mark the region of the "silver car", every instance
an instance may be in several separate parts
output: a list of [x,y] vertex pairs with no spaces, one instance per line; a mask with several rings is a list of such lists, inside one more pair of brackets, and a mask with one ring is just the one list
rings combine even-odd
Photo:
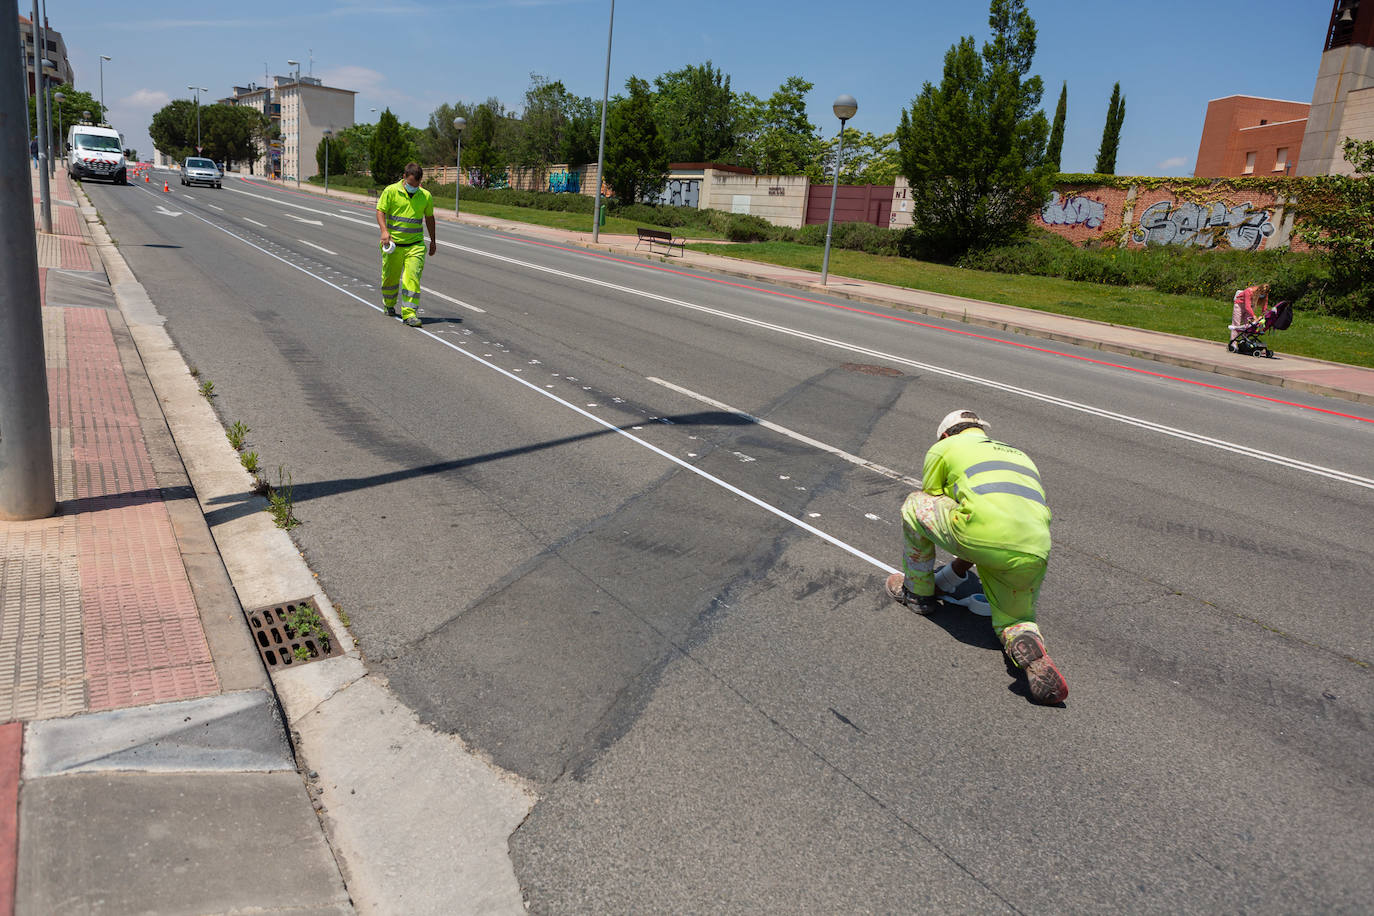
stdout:
[[220,188],[223,175],[213,160],[206,158],[190,157],[185,159],[181,168],[180,179],[183,186],[199,184]]

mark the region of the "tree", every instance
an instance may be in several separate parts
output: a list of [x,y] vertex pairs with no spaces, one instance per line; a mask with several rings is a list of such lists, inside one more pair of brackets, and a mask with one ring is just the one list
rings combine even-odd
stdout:
[[538,74],[530,73],[531,83],[525,94],[525,106],[522,118],[523,130],[515,159],[522,167],[544,169],[559,158],[564,134],[568,127],[568,102],[570,97],[562,81],[550,81]]
[[195,106],[191,99],[175,99],[153,114],[149,129],[149,134],[156,149],[174,160],[180,161],[189,156],[195,155]]
[[606,148],[605,178],[621,204],[631,204],[658,193],[666,182],[668,170],[668,155],[654,118],[653,100],[648,82],[632,75],[627,82],[628,98],[618,98],[608,117]]
[[370,169],[372,140],[377,126],[368,122],[353,125],[338,132],[333,140],[341,149],[345,164],[343,171],[354,174],[362,174]]
[[495,177],[502,173],[507,162],[498,145],[498,126],[500,120],[497,116],[497,111],[489,102],[479,106],[468,123],[468,137],[465,142],[463,160],[465,168],[474,173],[474,184],[480,187],[489,186]]
[[1374,317],[1374,140],[1361,141],[1346,137],[1343,145],[1344,157],[1353,169],[1353,175],[1327,175],[1305,179],[1299,198],[1299,238],[1325,253],[1331,267],[1333,301],[1326,304],[1333,311],[1368,320]]
[[[91,97],[89,93],[76,90],[66,85],[49,85],[49,100],[52,106],[50,117],[52,128],[49,148],[54,155],[61,156],[66,135],[58,136],[68,128],[83,121],[83,112],[90,111],[92,123],[102,123],[103,119],[99,102]],[[35,109],[37,96],[28,96],[29,125],[36,123]],[[59,104],[52,96],[60,91],[65,99]],[[31,133],[29,137],[36,136],[36,133]]]
[[1062,87],[1061,94],[1056,109],[1045,159],[1057,172],[1062,170],[1061,161],[1066,119],[1067,99],[1067,84],[1065,80]]
[[571,166],[576,166],[597,161],[600,139],[600,101],[589,97],[569,97],[567,104],[567,114],[568,122],[560,143],[558,160]]
[[664,142],[670,162],[704,162],[721,161],[733,154],[736,146],[735,114],[729,76],[716,69],[709,59],[704,65],[689,65],[681,70],[668,72],[656,78],[654,102],[656,121]]
[[[260,137],[268,119],[261,111],[245,106],[215,104],[208,106],[200,106],[202,154],[217,161],[254,161],[262,154],[254,142]],[[194,139],[194,122],[191,135]]]
[[942,82],[938,88],[927,82],[909,111],[903,110],[897,133],[903,173],[910,182],[918,250],[925,256],[950,259],[972,248],[1001,243],[1025,233],[1030,218],[1049,197],[1054,170],[1044,159],[1049,125],[1039,106],[1044,89],[1040,77],[1027,77],[1036,48],[1036,28],[1022,0],[992,0],[988,16],[993,39],[984,45],[980,57],[972,35],[962,39],[946,52]]
[[737,161],[761,174],[793,175],[808,174],[815,180],[824,180],[818,166],[823,143],[806,114],[805,95],[813,89],[813,84],[797,76],[787,78],[765,103],[748,93],[742,94],[736,114],[741,140]]
[[1095,168],[1098,174],[1114,174],[1121,132],[1125,111],[1125,99],[1120,92],[1119,82],[1114,85]]
[[399,180],[410,156],[410,140],[400,123],[388,107],[380,115],[372,138],[370,152],[370,167],[374,184],[381,186],[391,184]]
[[[839,179],[840,184],[868,184],[883,185],[892,184],[900,170],[900,154],[895,142],[895,133],[876,135],[847,127],[844,130],[844,142],[843,159]],[[834,163],[839,138],[832,138],[825,141],[818,167],[827,182],[833,179]]]
[[[341,135],[326,138],[322,138],[316,149],[315,155],[318,174],[322,176],[326,173],[334,177],[338,177],[346,173],[348,166],[346,147]],[[326,154],[328,159],[328,164],[326,169]]]

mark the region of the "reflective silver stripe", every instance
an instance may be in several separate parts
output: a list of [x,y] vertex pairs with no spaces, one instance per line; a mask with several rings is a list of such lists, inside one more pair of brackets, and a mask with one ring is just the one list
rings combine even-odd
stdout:
[[408,223],[416,225],[422,225],[422,220],[418,218],[410,218],[397,215],[389,214],[388,213],[387,218],[399,222]]
[[419,291],[414,291],[403,288],[401,290],[401,294],[408,297],[417,298],[421,295]]
[[1010,471],[1030,477],[1038,482],[1042,482],[1037,473],[1031,468],[1010,462],[993,460],[976,463],[964,470],[965,477],[971,477],[977,474],[997,470]]
[[399,289],[399,283],[388,286],[384,286],[380,288],[384,292],[393,292]]
[[994,482],[976,486],[970,488],[973,493],[986,494],[996,493],[1020,496],[1047,507],[1046,501],[1043,495],[1035,489],[1015,483],[1005,482]]

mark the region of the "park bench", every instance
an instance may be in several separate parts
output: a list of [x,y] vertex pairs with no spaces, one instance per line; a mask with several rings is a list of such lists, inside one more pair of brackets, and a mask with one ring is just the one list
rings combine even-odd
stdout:
[[685,250],[685,238],[674,238],[669,232],[641,227],[637,229],[637,237],[636,250],[641,243],[648,241],[650,248],[650,252],[653,252],[655,244],[663,245],[669,253],[676,247],[681,255]]

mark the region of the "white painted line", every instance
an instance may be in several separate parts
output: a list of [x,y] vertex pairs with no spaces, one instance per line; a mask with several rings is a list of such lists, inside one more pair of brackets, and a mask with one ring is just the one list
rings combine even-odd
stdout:
[[[726,490],[764,510],[814,535],[889,574],[900,571],[859,549],[803,521],[735,486],[706,472],[611,423],[515,374],[496,365],[435,333],[419,327],[418,332],[552,401],[572,411]],[[343,288],[197,215],[191,214],[207,224],[278,261],[307,275],[379,312],[383,308]]]
[[193,197],[188,194],[183,193],[183,199],[195,201],[197,199]]
[[206,204],[211,208],[224,213],[223,208],[216,205],[210,204]]
[[251,223],[260,227],[266,228],[266,224],[257,221],[247,217],[243,217],[244,221]]
[[337,253],[316,244],[303,239],[297,239],[298,242],[309,246],[332,256],[337,256]]
[[479,313],[485,313],[486,310],[440,292],[430,288],[422,286],[421,289],[423,293],[435,296],[439,298]]

